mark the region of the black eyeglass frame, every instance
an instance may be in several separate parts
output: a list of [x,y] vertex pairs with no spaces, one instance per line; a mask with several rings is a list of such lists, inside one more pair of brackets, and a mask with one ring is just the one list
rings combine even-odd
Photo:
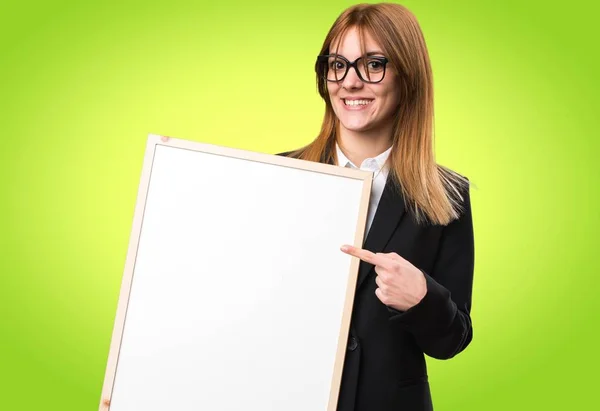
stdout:
[[[361,74],[357,63],[363,58],[361,57],[358,58],[352,62],[351,62],[346,58],[340,55],[334,54],[329,54],[325,55],[318,55],[317,60],[326,62],[326,68],[323,74],[323,78],[327,81],[332,82],[339,82],[344,80],[349,71],[353,67],[356,73],[360,80],[366,83],[375,84],[381,82],[385,78],[387,62],[388,64],[390,60],[385,57],[381,56],[369,56],[366,58],[376,60],[383,64],[383,74],[381,79],[376,81],[372,81],[364,79]],[[331,58],[338,59],[342,60],[346,62],[346,70],[344,74],[339,79],[335,80],[330,80],[327,78],[328,64],[328,60]]]

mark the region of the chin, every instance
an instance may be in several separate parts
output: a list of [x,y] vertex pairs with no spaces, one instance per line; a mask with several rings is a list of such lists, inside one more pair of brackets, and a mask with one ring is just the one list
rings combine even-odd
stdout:
[[353,122],[348,122],[340,121],[341,126],[347,130],[349,131],[358,132],[366,131],[370,128],[369,124]]
[[373,122],[366,116],[356,116],[348,115],[348,113],[341,113],[342,115],[338,117],[341,126],[349,131],[358,132],[366,131],[372,128]]

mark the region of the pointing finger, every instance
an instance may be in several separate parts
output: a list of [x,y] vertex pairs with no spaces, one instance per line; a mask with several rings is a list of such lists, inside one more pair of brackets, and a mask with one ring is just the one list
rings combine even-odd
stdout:
[[341,248],[342,251],[348,254],[356,257],[364,261],[373,265],[378,265],[384,267],[389,265],[388,258],[382,255],[378,255],[368,250],[367,250],[349,245],[343,245]]

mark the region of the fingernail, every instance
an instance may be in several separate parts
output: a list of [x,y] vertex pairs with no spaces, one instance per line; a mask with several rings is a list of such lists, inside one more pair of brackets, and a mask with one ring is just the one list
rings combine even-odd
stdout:
[[349,250],[347,249],[349,249],[347,245],[343,245],[339,248],[341,248],[341,250],[345,252]]

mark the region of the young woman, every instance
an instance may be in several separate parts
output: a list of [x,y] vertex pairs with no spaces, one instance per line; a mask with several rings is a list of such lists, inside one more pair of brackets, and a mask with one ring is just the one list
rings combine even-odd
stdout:
[[474,243],[468,179],[435,162],[433,147],[433,103],[432,74],[427,50],[421,30],[413,14],[398,4],[362,4],[347,9],[336,20],[326,37],[315,67],[319,92],[325,102],[325,115],[320,133],[314,141],[299,150],[279,154],[303,159],[374,171],[374,179],[364,248],[342,246],[342,251],[361,259],[350,330],[337,411],[417,411],[433,409],[425,358],[449,359],[464,350],[473,338],[470,314],[474,263]]

